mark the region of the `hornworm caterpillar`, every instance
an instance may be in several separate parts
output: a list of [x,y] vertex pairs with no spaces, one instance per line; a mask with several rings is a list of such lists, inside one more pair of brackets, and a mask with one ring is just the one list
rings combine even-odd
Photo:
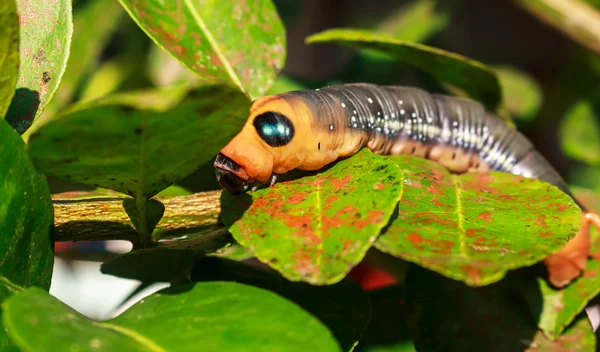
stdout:
[[[317,170],[338,159],[351,156],[365,146],[378,154],[389,155],[406,154],[431,159],[453,172],[460,173],[475,170],[494,170],[537,179],[550,183],[572,196],[564,180],[524,135],[484,109],[480,103],[460,98],[428,93],[418,88],[395,86],[380,86],[368,84],[347,84],[314,90],[295,91],[259,98],[253,102],[247,122],[240,133],[222,150],[215,160],[216,176],[220,184],[231,193],[237,194],[261,183],[274,184],[277,175],[294,169]],[[582,208],[584,212],[584,220],[581,230],[561,251],[547,258],[545,262],[550,272],[550,281],[557,286],[563,286],[579,275],[586,265],[589,252],[589,221],[600,226],[600,217]]]

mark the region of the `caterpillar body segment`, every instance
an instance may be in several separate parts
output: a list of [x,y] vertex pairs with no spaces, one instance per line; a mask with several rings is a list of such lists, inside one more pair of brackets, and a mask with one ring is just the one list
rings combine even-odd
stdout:
[[[340,158],[349,157],[365,147],[378,154],[389,155],[413,155],[433,160],[454,173],[494,170],[537,179],[550,183],[572,196],[565,182],[527,138],[493,114],[486,112],[480,103],[461,98],[429,93],[417,88],[398,86],[381,86],[360,83],[326,87],[318,90],[295,91],[259,98],[252,103],[248,120],[240,133],[218,154],[215,163],[217,179],[225,189],[235,194],[261,183],[273,184],[276,176],[294,169],[317,170]],[[586,265],[589,251],[589,223],[600,225],[600,220],[586,212],[581,230],[563,249],[546,260],[551,282],[556,286],[563,286],[579,275]]]

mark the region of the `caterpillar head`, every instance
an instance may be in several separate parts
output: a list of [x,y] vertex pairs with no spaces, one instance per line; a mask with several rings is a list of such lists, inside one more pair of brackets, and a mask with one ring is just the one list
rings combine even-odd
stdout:
[[303,105],[294,101],[293,96],[286,99],[284,94],[260,98],[254,101],[250,109],[250,115],[243,128],[218,155],[214,163],[217,180],[224,188],[233,194],[238,194],[246,190],[252,185],[266,182],[275,174],[282,174],[301,165],[305,154],[304,142],[311,127],[304,126],[305,120],[298,117],[303,113],[302,109]]

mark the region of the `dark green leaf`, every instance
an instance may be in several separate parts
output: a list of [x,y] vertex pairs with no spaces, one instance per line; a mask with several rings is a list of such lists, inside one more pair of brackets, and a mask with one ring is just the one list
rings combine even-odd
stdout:
[[191,274],[192,281],[231,281],[251,285],[274,292],[285,298],[294,302],[322,321],[332,332],[344,351],[349,351],[357,343],[369,321],[370,311],[369,299],[358,284],[347,278],[336,284],[327,286],[315,286],[300,282],[291,282],[280,276],[277,272],[254,265],[213,257],[200,260],[194,267]]
[[399,11],[387,17],[377,29],[377,31],[391,36],[396,39],[414,42],[421,42],[438,33],[444,29],[449,24],[450,20],[449,14],[436,8],[439,1],[433,0],[415,0],[403,6]]
[[17,81],[20,61],[19,56],[19,19],[15,0],[3,1],[0,5],[0,118],[4,118],[15,92],[15,88]]
[[153,199],[147,199],[141,198],[136,204],[136,200],[129,198],[123,199],[123,206],[131,220],[138,233],[145,235],[152,233],[152,232],[163,216],[166,207],[160,201]]
[[133,251],[116,257],[102,264],[101,269],[102,273],[120,277],[138,280],[145,283],[164,282],[169,282],[181,277],[189,276],[189,272],[194,264],[201,257],[195,251],[183,249],[150,248]]
[[[564,330],[583,310],[590,300],[597,296],[600,292],[600,236],[592,225],[591,230],[591,244],[590,251],[592,255],[582,275],[569,285],[559,290],[552,287],[544,278],[538,277],[537,280],[529,278],[523,282],[522,287],[531,311],[538,322],[538,326],[549,339],[557,339]],[[591,197],[587,191],[579,189],[573,189],[575,197],[587,208],[596,211],[600,210],[598,206],[600,200],[596,194]]]
[[535,80],[526,73],[508,66],[493,67],[498,75],[502,89],[506,107],[515,118],[525,121],[532,120],[537,113],[542,103],[542,95],[541,88]]
[[285,31],[274,6],[270,0],[252,0],[241,2],[202,2],[187,0],[176,2],[153,0],[144,1],[130,0],[119,0],[136,22],[158,45],[173,55],[183,64],[200,75],[204,80],[214,83],[227,83],[238,88],[254,100],[269,89],[283,65],[285,58]]
[[29,144],[30,156],[41,172],[68,181],[107,188],[131,195],[136,199],[150,197],[189,174],[209,160],[238,132],[246,119],[249,103],[245,96],[234,89],[221,86],[204,86],[190,92],[184,87],[128,93],[106,98],[74,107],[38,129],[31,137]]
[[35,118],[40,115],[52,97],[58,86],[64,73],[69,53],[73,28],[72,23],[72,7],[71,0],[58,0],[53,2],[43,1],[17,0],[21,28],[20,33],[20,57],[21,61],[17,89],[6,117],[10,124],[20,133],[28,129]]
[[496,111],[502,105],[502,93],[497,74],[491,69],[479,62],[467,58],[461,55],[420,44],[396,39],[383,34],[353,29],[331,29],[311,36],[306,39],[308,44],[321,43],[334,43],[360,49],[370,49],[378,51],[421,69],[441,81],[464,90],[469,96],[483,103],[489,111]]
[[397,212],[374,246],[380,250],[430,269],[473,286],[486,285],[502,279],[508,270],[531,265],[542,260],[548,255],[557,251],[577,232],[582,218],[580,209],[570,197],[554,186],[535,180],[500,172],[484,173],[475,172],[458,175],[452,174],[440,165],[428,160],[407,156],[390,157],[399,164],[404,180],[403,194]]
[[247,248],[260,260],[281,272],[283,276],[293,281],[303,280],[313,284],[332,284],[342,279],[350,269],[362,259],[391,215],[400,196],[401,182],[398,166],[392,161],[382,156],[375,155],[365,148],[357,154],[314,176],[308,176],[292,181],[279,183],[272,187],[233,198],[224,191],[222,199],[222,219],[238,243]]
[[594,351],[595,340],[591,325],[585,316],[580,317],[575,326],[556,342],[547,341],[541,332],[536,330],[535,323],[527,314],[527,307],[519,294],[519,281],[510,276],[500,282],[486,287],[474,288],[469,287],[460,282],[444,278],[433,272],[412,266],[407,279],[407,303],[409,307],[409,324],[418,351],[523,351]]
[[598,123],[599,116],[596,113],[593,106],[588,101],[580,101],[568,111],[561,124],[559,135],[562,149],[565,154],[573,159],[585,162],[589,164],[596,164],[600,163],[600,127]]
[[0,262],[0,274],[19,286],[37,285],[49,289],[53,263],[53,245],[51,239],[51,231],[53,224],[53,210],[48,186],[44,177],[36,172],[25,151],[25,144],[18,134],[5,121],[0,119],[0,189],[0,250],[2,254]]
[[149,296],[119,316],[108,321],[99,322],[88,320],[42,290],[32,288],[11,297],[3,303],[4,313],[3,320],[10,337],[23,349],[41,351],[73,350],[84,351],[196,351],[199,347],[204,351],[340,351],[339,346],[325,326],[297,306],[273,293],[249,286],[228,282],[213,282],[193,285],[177,286]]

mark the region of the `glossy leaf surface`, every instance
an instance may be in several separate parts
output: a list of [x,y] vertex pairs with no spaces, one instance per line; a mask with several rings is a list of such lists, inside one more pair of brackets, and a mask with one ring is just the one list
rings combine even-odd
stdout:
[[349,351],[359,340],[369,321],[370,313],[370,305],[368,297],[358,284],[350,279],[345,279],[333,285],[323,286],[316,286],[301,282],[290,282],[273,270],[267,269],[255,264],[251,264],[212,257],[197,262],[191,273],[191,281],[231,281],[251,285],[271,291],[297,304],[316,317],[330,329],[344,351]]
[[10,336],[23,349],[41,351],[67,350],[76,348],[80,351],[108,350],[147,351],[196,351],[200,345],[204,351],[304,351],[311,350],[340,351],[339,347],[325,326],[294,304],[271,292],[236,283],[217,282],[178,286],[159,292],[144,299],[116,318],[107,321],[97,322],[85,318],[40,289],[32,288],[11,297],[2,306],[4,310],[3,320]]
[[50,285],[53,265],[53,244],[51,238],[51,232],[53,225],[53,210],[48,185],[45,178],[36,172],[27,155],[25,143],[6,121],[0,119],[0,190],[0,253],[2,253],[0,263],[0,275],[20,286],[36,285],[48,289]]
[[390,157],[398,164],[403,173],[404,185],[402,199],[390,224],[382,233],[375,245],[380,250],[430,269],[473,286],[481,286],[500,280],[508,270],[531,265],[560,249],[577,231],[581,222],[581,211],[571,198],[550,184],[505,173],[468,173],[461,175],[450,174],[444,167],[428,160],[407,156]]
[[342,279],[348,271],[362,259],[391,215],[400,196],[401,180],[397,165],[385,157],[374,155],[366,148],[357,154],[316,175],[279,183],[272,187],[236,197],[223,193],[222,201],[223,207],[222,218],[236,240],[251,251],[258,259],[279,271],[287,278],[293,281],[305,281],[315,284],[332,284]]

